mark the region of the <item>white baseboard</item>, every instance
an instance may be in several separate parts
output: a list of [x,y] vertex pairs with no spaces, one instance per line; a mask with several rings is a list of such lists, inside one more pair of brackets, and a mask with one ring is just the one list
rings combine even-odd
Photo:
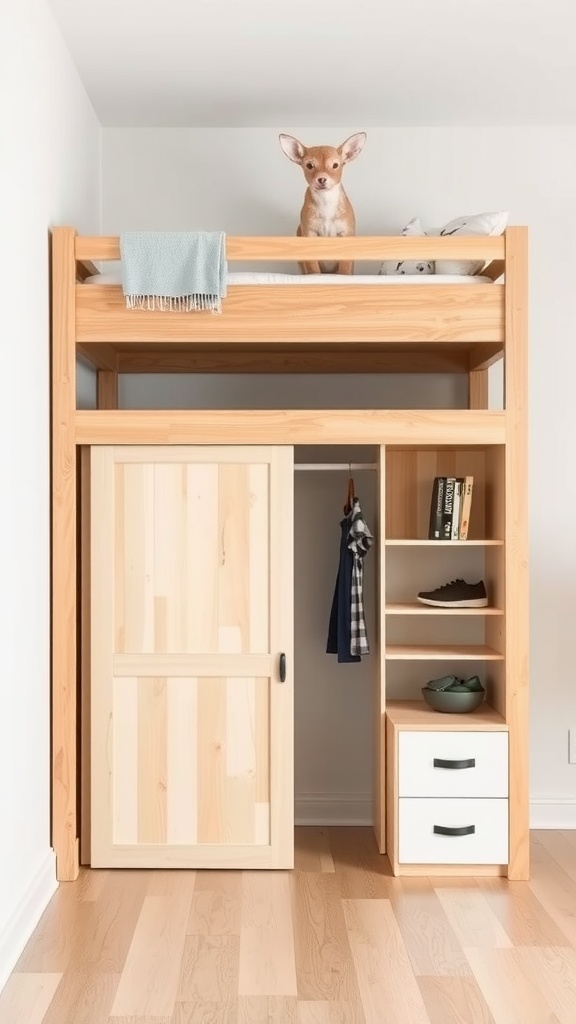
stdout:
[[321,825],[325,826],[336,825],[357,825],[368,826],[373,824],[373,816],[372,797],[369,793],[347,794],[319,793],[305,793],[295,795],[295,825]]
[[54,852],[50,850],[39,867],[11,916],[0,933],[0,991],[2,990],[20,955],[36,926],[49,901],[58,887],[56,876],[56,861]]
[[530,805],[530,829],[576,829],[576,800],[562,800],[554,798],[532,799]]

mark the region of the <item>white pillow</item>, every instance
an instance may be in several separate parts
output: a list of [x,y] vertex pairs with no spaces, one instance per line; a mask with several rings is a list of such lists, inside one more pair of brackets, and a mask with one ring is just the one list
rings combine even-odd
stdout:
[[[431,275],[435,273],[435,266],[433,261],[411,260],[398,261],[394,260],[388,260],[382,262],[379,269],[379,275]],[[407,236],[425,236],[425,233],[418,218],[414,218],[403,228],[402,235]]]
[[[505,231],[509,216],[508,212],[491,212],[459,217],[449,222],[441,228],[429,230],[426,234],[437,236],[457,235],[464,236],[495,236],[500,235]],[[472,275],[477,274],[484,266],[485,260],[473,261],[437,260],[436,265],[436,274],[449,274]]]
[[[500,235],[506,230],[509,212],[489,212],[459,217],[449,222],[442,227],[424,231],[418,218],[414,218],[403,230],[402,235],[431,236],[495,236]],[[482,269],[485,261],[447,260],[436,260],[435,269],[430,270],[400,269],[396,268],[434,267],[433,263],[424,263],[417,261],[404,261],[400,263],[385,261],[381,266],[379,274],[410,273],[428,273],[462,275],[475,275]]]

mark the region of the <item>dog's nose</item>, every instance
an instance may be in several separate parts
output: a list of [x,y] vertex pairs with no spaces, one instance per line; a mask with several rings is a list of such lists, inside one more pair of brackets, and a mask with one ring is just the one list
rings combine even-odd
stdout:
[[317,181],[320,186],[324,186],[326,184],[327,180],[327,178],[325,177],[318,177]]

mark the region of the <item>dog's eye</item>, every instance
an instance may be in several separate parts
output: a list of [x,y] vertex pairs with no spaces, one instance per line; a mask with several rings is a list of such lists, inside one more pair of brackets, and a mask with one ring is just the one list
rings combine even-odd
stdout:
[[313,163],[308,161],[306,165],[307,169],[312,170],[314,167]]
[[336,162],[332,164],[333,168],[333,169],[337,169],[339,166],[340,165]]

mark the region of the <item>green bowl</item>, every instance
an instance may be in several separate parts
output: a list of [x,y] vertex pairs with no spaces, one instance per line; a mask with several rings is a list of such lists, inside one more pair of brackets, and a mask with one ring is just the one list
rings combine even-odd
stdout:
[[423,687],[422,692],[425,702],[435,711],[446,713],[464,713],[472,711],[482,703],[485,695],[485,691],[470,691],[466,692],[452,691],[436,691]]

